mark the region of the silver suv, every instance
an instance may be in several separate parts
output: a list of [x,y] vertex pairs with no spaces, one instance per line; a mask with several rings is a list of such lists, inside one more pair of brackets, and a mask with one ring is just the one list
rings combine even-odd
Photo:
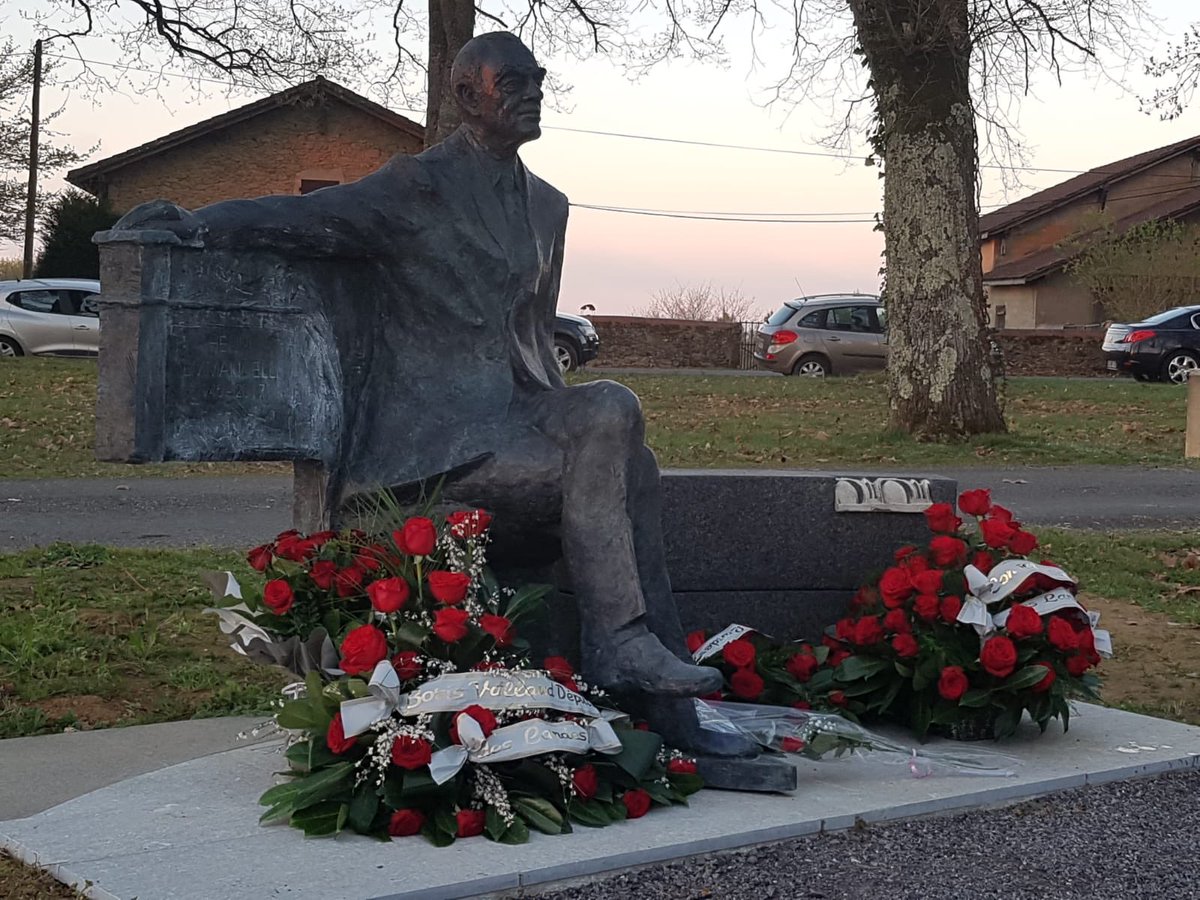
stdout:
[[754,355],[760,367],[785,374],[819,377],[885,369],[887,356],[886,312],[878,296],[863,294],[828,294],[800,298],[787,302],[759,327]]
[[99,324],[97,301],[101,286],[97,280],[57,278],[14,281],[0,281],[0,358],[40,354],[71,356],[98,356]]

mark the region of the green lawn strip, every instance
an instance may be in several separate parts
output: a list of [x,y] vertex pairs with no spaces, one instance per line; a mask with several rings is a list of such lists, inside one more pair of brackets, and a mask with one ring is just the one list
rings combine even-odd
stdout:
[[213,618],[200,612],[212,599],[200,578],[201,571],[226,568],[254,575],[235,554],[207,551],[106,550],[102,548],[56,545],[48,549],[0,556],[0,738],[55,732],[77,723],[73,708],[86,718],[79,725],[139,724],[218,715],[266,714],[280,687],[291,679],[280,670],[250,663],[230,651]]
[[[1006,388],[1009,432],[949,445],[920,443],[904,435],[886,433],[886,388],[882,375],[829,379],[660,375],[605,375],[601,370],[587,370],[571,380],[579,382],[610,376],[629,385],[641,397],[647,422],[647,439],[664,467],[772,467],[911,466],[1015,464],[1117,464],[1182,465],[1186,392],[1172,386],[1117,379],[1014,379]],[[133,466],[95,462],[92,447],[96,368],[95,361],[38,358],[0,361],[0,478],[266,473],[290,471],[281,463],[212,463]]]
[[1200,566],[1194,567],[1200,560],[1200,533],[1195,531],[1177,532],[1125,532],[1105,535],[1093,532],[1036,529],[1043,546],[1037,553],[1044,552],[1081,582],[1081,589],[1098,596],[1132,602],[1150,611],[1165,614],[1173,621],[1195,625],[1200,624]]

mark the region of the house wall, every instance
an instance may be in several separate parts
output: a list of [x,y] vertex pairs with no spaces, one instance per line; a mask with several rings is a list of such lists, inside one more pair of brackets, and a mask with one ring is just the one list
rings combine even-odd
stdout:
[[1036,327],[1036,287],[1032,285],[989,285],[987,289],[987,297],[989,320],[991,327],[1009,329],[1032,329]]
[[[1096,324],[1102,320],[1103,314],[1101,307],[1089,290],[1075,281],[1070,275],[1064,272],[1055,272],[1035,282],[1035,326],[1040,328]],[[1009,324],[1010,328],[1027,327]]]
[[421,141],[371,115],[332,98],[320,97],[313,100],[281,107],[170,150],[137,161],[107,175],[107,195],[115,210],[122,213],[142,202],[163,197],[191,210],[220,200],[278,194],[298,194],[301,178],[350,182],[373,172],[397,152],[414,153],[421,151]]

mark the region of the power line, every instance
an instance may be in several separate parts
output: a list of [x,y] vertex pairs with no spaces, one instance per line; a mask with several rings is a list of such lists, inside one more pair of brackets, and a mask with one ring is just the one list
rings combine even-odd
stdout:
[[[571,203],[571,207],[599,211],[653,217],[705,221],[740,222],[771,224],[862,224],[875,222],[875,218],[855,219],[839,219],[783,218],[752,217],[719,213],[697,214],[689,214],[665,211],[616,207],[578,203]],[[794,216],[800,214],[776,214],[784,216]]]

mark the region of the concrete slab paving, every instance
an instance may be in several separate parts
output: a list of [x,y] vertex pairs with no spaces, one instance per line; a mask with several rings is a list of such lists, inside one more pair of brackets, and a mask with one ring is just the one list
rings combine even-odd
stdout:
[[[222,900],[233,897],[285,897],[358,900],[403,900],[464,897],[500,892],[654,862],[853,826],[857,820],[872,822],[999,804],[1067,788],[1200,766],[1200,728],[1089,705],[1080,705],[1065,736],[1054,727],[1040,738],[1032,725],[997,748],[1024,761],[1015,777],[940,776],[914,779],[905,765],[857,759],[799,764],[801,788],[792,796],[703,791],[687,807],[654,811],[643,819],[554,838],[538,835],[522,848],[498,845],[479,838],[438,850],[417,837],[384,844],[351,835],[332,840],[306,840],[292,828],[258,828],[256,799],[284,764],[277,745],[245,746],[138,775],[26,818],[0,823],[0,845],[23,859],[51,868],[61,880],[89,883],[92,897]],[[931,741],[930,746],[963,747]]]

